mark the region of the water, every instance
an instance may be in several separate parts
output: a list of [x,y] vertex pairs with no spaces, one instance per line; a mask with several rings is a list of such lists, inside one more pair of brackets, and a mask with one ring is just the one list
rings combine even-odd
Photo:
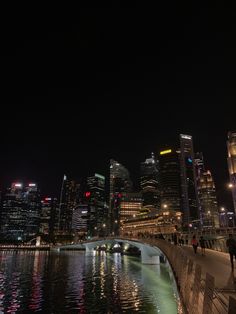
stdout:
[[31,313],[35,312],[52,313],[155,313],[173,314],[177,312],[177,304],[174,291],[174,285],[168,270],[165,265],[142,265],[139,257],[123,256],[119,254],[107,254],[103,252],[87,255],[84,251],[54,253],[46,251],[22,251],[0,251],[0,313]]

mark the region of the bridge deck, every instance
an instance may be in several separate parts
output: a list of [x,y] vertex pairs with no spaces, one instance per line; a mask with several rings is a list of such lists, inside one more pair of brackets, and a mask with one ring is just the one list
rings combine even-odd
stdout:
[[236,260],[235,263],[235,268],[234,272],[231,271],[231,267],[229,255],[230,254],[217,251],[206,249],[206,255],[202,257],[200,248],[199,247],[196,255],[193,251],[193,248],[190,246],[183,246],[182,249],[186,252],[189,257],[202,267],[202,271],[206,273],[207,272],[215,277],[215,284],[218,289],[227,291],[228,290],[234,292],[236,297]]

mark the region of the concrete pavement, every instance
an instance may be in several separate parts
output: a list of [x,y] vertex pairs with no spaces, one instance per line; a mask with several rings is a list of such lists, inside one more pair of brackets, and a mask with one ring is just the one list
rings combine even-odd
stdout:
[[197,254],[194,254],[192,246],[182,246],[181,248],[185,251],[190,258],[202,267],[202,271],[205,276],[206,271],[207,272],[215,277],[215,285],[218,290],[224,292],[230,292],[236,295],[236,261],[234,261],[234,272],[231,271],[231,267],[229,254],[217,251],[206,249],[205,257],[201,255],[201,248],[198,247]]

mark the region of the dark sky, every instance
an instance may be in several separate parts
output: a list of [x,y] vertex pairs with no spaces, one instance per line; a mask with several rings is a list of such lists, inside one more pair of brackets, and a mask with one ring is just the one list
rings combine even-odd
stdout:
[[179,132],[193,135],[195,151],[203,151],[207,165],[212,171],[217,184],[221,205],[225,202],[230,206],[230,193],[225,189],[228,180],[226,142],[228,130],[236,130],[235,45],[236,33],[233,26],[235,19],[235,12],[229,4],[200,7],[196,1],[187,6],[178,2],[153,8],[145,7],[144,3],[129,8],[121,7],[118,1],[107,9],[84,8],[79,11],[76,18],[69,20],[60,16],[57,21],[54,16],[46,26],[42,20],[37,32],[29,23],[23,30],[17,22],[5,26],[3,39],[2,76],[2,92],[1,133],[0,174],[1,186],[5,186],[15,179],[35,180],[40,184],[43,194],[58,194],[61,179],[64,173],[73,178],[79,179],[94,172],[107,173],[109,158],[113,157],[125,165],[131,172],[135,179],[138,175],[139,163],[149,156],[151,151],[158,152],[163,145],[177,140]]

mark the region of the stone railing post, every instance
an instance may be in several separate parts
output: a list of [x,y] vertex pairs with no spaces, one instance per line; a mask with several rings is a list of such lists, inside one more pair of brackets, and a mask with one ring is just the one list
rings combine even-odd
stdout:
[[191,313],[194,313],[192,314],[198,313],[198,306],[199,296],[201,285],[201,267],[197,264],[196,263],[195,269],[193,285],[192,290],[192,300],[191,305],[192,303],[192,309]]

